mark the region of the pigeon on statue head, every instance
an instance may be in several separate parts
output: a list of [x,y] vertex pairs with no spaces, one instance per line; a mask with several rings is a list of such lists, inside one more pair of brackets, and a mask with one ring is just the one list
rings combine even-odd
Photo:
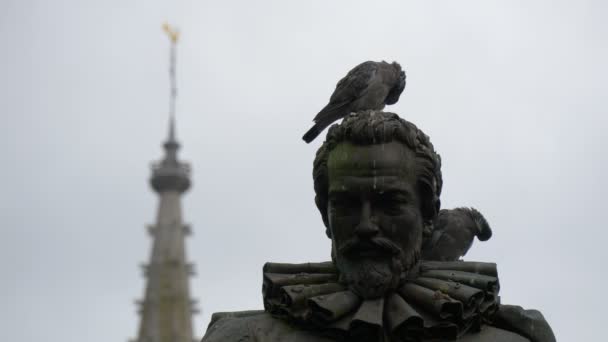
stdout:
[[315,123],[311,129],[304,134],[303,139],[307,144],[315,139],[324,129],[337,120],[342,118],[353,112],[368,110],[381,110],[387,105],[395,104],[398,100],[405,87],[406,81],[406,75],[397,62],[390,63],[384,62],[366,61],[356,66],[343,78],[338,82],[329,102],[314,118]]

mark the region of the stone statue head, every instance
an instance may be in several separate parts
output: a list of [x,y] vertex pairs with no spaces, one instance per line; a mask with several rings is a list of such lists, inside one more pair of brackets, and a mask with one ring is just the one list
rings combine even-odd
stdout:
[[367,111],[348,115],[342,123],[331,127],[323,144],[318,151],[314,163],[313,173],[316,203],[326,227],[326,233],[332,240],[332,258],[340,273],[341,279],[355,292],[365,298],[377,298],[401,284],[418,261],[424,234],[428,234],[440,208],[440,196],[442,185],[441,162],[428,137],[413,124],[402,119],[392,113]]

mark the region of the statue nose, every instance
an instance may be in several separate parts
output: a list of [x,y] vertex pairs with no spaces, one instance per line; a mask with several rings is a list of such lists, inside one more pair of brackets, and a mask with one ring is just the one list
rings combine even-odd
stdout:
[[355,233],[359,236],[363,238],[368,238],[372,236],[377,234],[379,230],[377,226],[373,221],[371,213],[371,206],[369,202],[365,202],[362,204],[360,221],[355,230]]

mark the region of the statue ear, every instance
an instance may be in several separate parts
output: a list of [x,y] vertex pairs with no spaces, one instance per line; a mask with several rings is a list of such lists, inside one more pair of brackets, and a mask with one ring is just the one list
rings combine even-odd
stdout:
[[424,220],[423,225],[423,233],[422,231],[423,238],[423,242],[429,241],[433,233],[434,229],[434,222],[429,220]]
[[[435,216],[437,216],[441,209],[441,202],[439,198],[435,198]],[[436,197],[435,195],[434,197]]]
[[327,209],[327,202],[320,199],[319,196],[315,196],[315,203],[322,217],[323,222],[326,228],[326,234],[331,240],[331,232],[329,228]]
[[418,185],[419,192],[421,209],[424,219],[429,221],[433,221],[437,216],[440,210],[441,204],[440,200],[428,185],[422,183]]

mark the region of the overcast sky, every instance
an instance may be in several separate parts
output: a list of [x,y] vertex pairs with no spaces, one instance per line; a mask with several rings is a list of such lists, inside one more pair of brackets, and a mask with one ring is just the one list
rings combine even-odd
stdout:
[[475,244],[466,259],[498,262],[503,302],[541,310],[561,341],[596,341],[605,329],[607,233],[603,215],[608,208],[603,195],[608,191],[607,116],[608,4],[604,1],[487,1],[340,1],[334,0],[278,1],[0,0],[0,147],[1,162],[0,231],[0,341],[123,342],[137,335],[138,318],[133,301],[143,296],[144,282],[138,264],[148,260],[151,242],[143,227],[154,220],[158,197],[148,187],[149,163],[161,157],[161,141],[166,137],[168,100],[167,41],[159,26],[167,19],[183,31],[178,54],[178,137],[183,146],[181,156],[193,165],[193,188],[183,198],[185,220],[193,225],[194,235],[188,241],[188,258],[197,265],[198,276],[191,281],[192,295],[200,300],[201,314],[195,317],[196,335],[202,336],[213,311],[261,309],[261,268],[265,261],[296,262],[328,260],[330,244],[314,204],[311,172],[314,155],[322,139],[307,145],[300,140],[315,114],[325,105],[337,82],[352,67],[365,60],[399,61],[408,74],[408,83],[399,103],[386,108],[411,121],[428,134],[443,159],[443,207],[474,206],[483,212],[495,231],[491,241]]

